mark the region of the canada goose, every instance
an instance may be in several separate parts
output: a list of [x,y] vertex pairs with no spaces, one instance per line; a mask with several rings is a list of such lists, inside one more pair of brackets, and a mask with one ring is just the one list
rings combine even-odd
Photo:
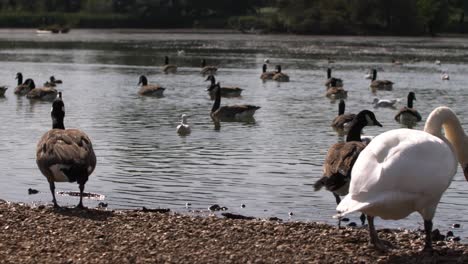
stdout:
[[213,66],[207,66],[206,64],[206,60],[204,59],[202,59],[201,66],[201,74],[204,75],[208,75],[208,74],[212,75],[216,74],[217,70],[218,70],[217,67]]
[[[241,96],[242,89],[238,87],[221,87],[221,96],[226,97],[236,97]],[[207,90],[212,98],[213,100],[215,97],[216,92],[215,90],[216,84],[216,80],[214,76],[215,75],[209,75],[205,81],[211,81],[210,85],[209,85]]]
[[35,84],[33,80],[30,80],[29,84],[30,88],[32,88],[30,92],[28,92],[26,96],[29,99],[50,100],[52,100],[57,97],[57,91],[55,88],[51,87],[35,87]]
[[402,62],[392,58],[392,60],[391,60],[393,65],[397,65],[400,66],[404,64]]
[[282,70],[281,65],[277,65],[276,68],[276,72],[273,77],[272,79],[275,81],[282,82],[289,82],[289,76],[287,74],[283,73],[282,74]]
[[8,88],[9,87],[4,86],[0,86],[0,97],[4,97],[5,93]]
[[21,95],[25,95],[31,91],[32,89],[29,84],[29,82],[33,79],[28,79],[23,82],[23,76],[21,72],[18,72],[16,75],[15,79],[19,80],[18,81],[17,86],[14,91],[14,94]]
[[393,82],[392,82],[388,80],[376,80],[377,76],[377,71],[378,70],[374,69],[372,71],[372,80],[370,86],[372,89],[379,90],[386,90],[388,91],[393,89]]
[[[323,187],[332,192],[338,205],[341,201],[340,196],[347,195],[351,176],[351,170],[356,160],[360,153],[366,146],[361,140],[362,129],[366,126],[382,126],[377,120],[373,112],[367,110],[363,110],[357,114],[351,123],[346,139],[346,142],[342,143],[336,143],[330,147],[327,153],[323,168],[323,175],[314,185],[315,192],[319,190]],[[361,221],[363,225],[365,221],[365,216],[361,216]]]
[[343,131],[348,128],[349,128],[350,122],[354,119],[356,115],[354,114],[345,114],[345,100],[341,99],[339,104],[339,108],[338,115],[333,120],[331,126],[336,130],[343,130]]
[[277,73],[273,71],[267,71],[267,64],[263,64],[262,69],[262,73],[260,77],[260,79],[265,80],[272,80],[274,75]]
[[169,57],[167,56],[165,56],[165,62],[162,68],[162,71],[167,74],[170,73],[176,73],[177,71],[177,66],[172,64],[169,64]]
[[147,76],[141,75],[139,78],[138,86],[139,85],[141,84],[141,87],[138,93],[141,95],[148,96],[163,96],[163,92],[166,89],[158,85],[154,85],[148,84],[148,81],[146,77]]
[[60,91],[57,97],[52,104],[52,109],[51,113],[52,121],[52,129],[45,133],[38,142],[36,152],[36,162],[41,172],[48,180],[53,199],[54,207],[58,207],[55,195],[55,182],[78,182],[80,191],[80,200],[77,208],[83,208],[82,200],[83,196],[84,186],[87,181],[90,174],[94,171],[96,164],[96,159],[90,138],[83,132],[78,129],[65,129],[64,123],[65,109],[62,99],[62,94]]
[[[339,87],[343,87],[343,83],[342,79],[332,77],[332,70],[331,68],[327,68],[327,81],[325,82],[325,86],[327,89],[331,87]],[[333,80],[335,85],[333,86],[332,85]]]
[[409,125],[413,124],[422,120],[421,116],[417,110],[413,108],[413,100],[416,100],[415,94],[414,92],[410,92],[408,93],[407,102],[407,106],[400,109],[400,111],[395,115],[394,119],[398,122],[404,124]]
[[179,125],[177,126],[177,130],[176,130],[179,135],[187,135],[191,133],[191,128],[189,124],[187,122],[187,115],[183,114],[181,117],[181,121]]
[[450,77],[448,73],[447,72],[443,72],[441,76],[441,79],[444,80],[450,80]]
[[326,92],[326,96],[332,99],[336,99],[345,98],[347,97],[347,91],[342,87],[337,86],[337,81],[335,78],[331,78],[331,82]]
[[254,114],[256,110],[260,109],[260,106],[248,105],[238,105],[224,106],[220,107],[221,103],[221,93],[220,84],[219,81],[214,89],[216,93],[215,96],[215,100],[211,112],[211,117],[216,121],[246,121],[252,119]]
[[[441,197],[450,184],[457,170],[457,161],[461,166],[466,179],[468,180],[468,139],[455,113],[449,107],[439,107],[432,111],[425,124],[424,131],[405,129],[396,129],[385,132],[374,138],[371,142],[360,154],[354,165],[348,194],[337,207],[339,214],[334,217],[341,217],[353,212],[359,211],[367,215],[369,226],[370,241],[377,249],[385,251],[389,243],[379,239],[374,226],[374,217],[396,220],[404,218],[414,212],[418,212],[424,220],[424,227],[426,236],[424,250],[432,250],[432,244],[431,233],[433,225],[432,220]],[[446,133],[441,133],[443,128]]]
[[373,104],[375,108],[381,107],[388,108],[395,108],[395,106],[394,106],[398,100],[394,99],[384,99],[374,98],[373,103],[371,104]]
[[54,87],[58,84],[62,84],[62,81],[60,80],[55,79],[55,77],[54,76],[50,76],[49,81],[48,81],[45,83],[44,84],[45,87]]

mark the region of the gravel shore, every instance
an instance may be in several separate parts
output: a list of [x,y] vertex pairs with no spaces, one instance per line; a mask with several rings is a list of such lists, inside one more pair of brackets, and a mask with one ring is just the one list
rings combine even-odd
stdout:
[[378,234],[398,247],[387,253],[379,253],[368,245],[368,233],[366,229],[358,228],[339,228],[324,224],[296,222],[281,223],[277,221],[224,219],[216,216],[205,217],[143,211],[109,211],[98,209],[81,210],[68,208],[56,209],[42,206],[36,207],[0,201],[0,263],[203,263],[468,263],[468,245],[452,241],[442,241],[434,242],[435,253],[431,254],[421,252],[424,242],[422,232],[395,230],[381,230]]

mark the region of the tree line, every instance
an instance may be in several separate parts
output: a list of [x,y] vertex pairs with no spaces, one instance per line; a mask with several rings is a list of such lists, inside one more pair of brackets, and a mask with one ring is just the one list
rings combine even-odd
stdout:
[[33,0],[0,0],[0,27],[38,27],[56,24],[74,27],[108,28],[117,27],[140,28],[229,28],[249,32],[285,32],[303,34],[382,34],[414,35],[429,34],[434,35],[441,32],[468,33],[468,22],[465,18],[465,14],[468,10],[468,0],[195,0]]

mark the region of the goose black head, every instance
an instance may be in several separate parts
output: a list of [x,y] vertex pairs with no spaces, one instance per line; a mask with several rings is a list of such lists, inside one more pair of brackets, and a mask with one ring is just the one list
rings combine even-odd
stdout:
[[32,89],[36,88],[35,83],[33,80],[34,79],[29,79],[31,78],[27,79],[26,79],[24,83],[24,85],[28,85],[27,86]]
[[331,68],[327,68],[327,79],[330,79],[331,78],[332,70]]
[[21,85],[23,81],[23,76],[21,72],[18,72],[16,75],[15,79],[19,80],[18,81],[18,85]]
[[339,106],[339,110],[338,114],[340,115],[343,115],[345,112],[345,101],[342,99],[340,99]]
[[138,86],[139,84],[140,86],[140,84],[144,86],[147,85],[148,85],[148,81],[145,75],[141,75],[139,78]]
[[54,83],[56,79],[55,78],[54,76],[50,76],[50,78],[49,78],[51,83]]
[[348,142],[353,141],[361,141],[361,135],[362,129],[366,126],[377,126],[382,127],[381,123],[376,119],[375,115],[372,111],[366,110],[361,110],[356,116],[351,123],[349,131],[347,135],[346,141]]
[[376,69],[372,69],[372,81],[375,81],[377,77],[377,70]]
[[207,60],[203,59],[202,58],[201,65],[202,68],[206,66],[206,61]]
[[65,111],[65,107],[62,98],[62,92],[58,92],[57,97],[53,102],[52,105],[51,115],[52,119],[52,125],[53,129],[65,129],[63,121],[64,121]]

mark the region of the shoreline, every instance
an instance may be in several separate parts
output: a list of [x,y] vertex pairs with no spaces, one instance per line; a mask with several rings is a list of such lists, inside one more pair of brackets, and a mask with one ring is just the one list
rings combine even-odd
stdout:
[[174,213],[159,213],[152,210],[116,211],[97,209],[80,210],[69,208],[56,209],[45,206],[32,207],[26,204],[12,203],[0,200],[0,256],[2,263],[195,263],[380,263],[420,263],[424,262],[449,263],[468,263],[468,245],[451,240],[447,241],[434,241],[434,254],[420,252],[424,244],[423,232],[416,231],[383,229],[379,230],[379,236],[390,241],[396,248],[387,253],[381,253],[368,245],[368,230],[361,228],[339,228],[327,224],[315,223],[270,221],[266,220],[244,220],[230,219],[213,216],[193,216]]

